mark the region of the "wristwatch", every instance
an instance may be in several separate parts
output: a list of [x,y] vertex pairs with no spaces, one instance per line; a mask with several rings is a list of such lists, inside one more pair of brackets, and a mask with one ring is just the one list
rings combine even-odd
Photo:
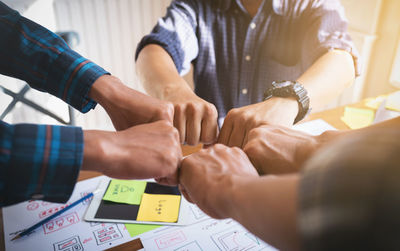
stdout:
[[274,80],[271,87],[264,92],[264,101],[269,99],[272,97],[291,97],[296,99],[299,107],[299,111],[294,121],[294,125],[295,124],[304,118],[311,110],[309,106],[310,100],[308,94],[306,90],[300,83],[293,81],[285,81],[275,82]]

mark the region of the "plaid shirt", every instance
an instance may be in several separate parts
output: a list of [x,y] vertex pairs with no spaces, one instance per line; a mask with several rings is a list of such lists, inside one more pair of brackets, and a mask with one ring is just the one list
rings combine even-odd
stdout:
[[367,134],[351,136],[334,143],[314,156],[305,167],[300,183],[299,191],[298,224],[302,242],[302,249],[307,251],[320,250],[400,250],[400,216],[400,128],[384,129],[377,129]]
[[239,107],[262,101],[264,91],[276,80],[295,80],[318,58],[331,49],[340,49],[345,50],[352,54],[355,62],[358,75],[357,52],[347,32],[347,22],[344,16],[343,8],[338,0],[321,1],[313,0],[264,0],[259,12],[252,18],[243,6],[240,0],[175,0],[169,7],[164,18],[160,19],[151,33],[143,38],[137,48],[136,57],[147,44],[157,44],[163,47],[171,56],[179,73],[183,75],[189,71],[192,62],[194,66],[194,73],[195,91],[198,96],[216,105],[220,118],[224,117],[229,110],[235,107]]
[[[57,202],[63,202],[67,201],[74,187],[83,159],[83,134],[81,128],[44,125],[31,125],[27,124],[11,125],[1,121],[0,126],[0,206],[8,205],[30,199],[40,199]],[[39,25],[23,17],[0,1],[0,73],[24,80],[33,88],[50,93],[60,98],[82,112],[86,112],[95,107],[96,103],[87,96],[92,84],[101,76],[108,73],[103,69],[71,50],[61,38]]]

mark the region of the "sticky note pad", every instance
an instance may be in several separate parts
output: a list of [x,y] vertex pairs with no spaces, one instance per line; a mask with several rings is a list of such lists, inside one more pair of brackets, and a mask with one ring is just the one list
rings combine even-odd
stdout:
[[142,199],[137,217],[137,221],[144,221],[167,222],[177,222],[178,218],[181,196],[175,195],[171,195],[149,194],[143,193]]
[[390,110],[399,111],[400,113],[400,91],[398,91],[388,96],[386,103],[385,108]]
[[377,110],[381,104],[387,97],[387,95],[381,95],[375,98],[370,98],[366,99],[364,104],[369,108]]
[[139,205],[141,202],[142,196],[146,187],[147,181],[129,180],[121,180],[113,179],[110,183],[108,188],[103,198],[103,200],[115,202],[119,203],[123,203],[135,205]]
[[145,224],[125,224],[125,226],[131,237],[137,236],[138,235],[152,230],[157,228],[161,227],[161,225]]
[[345,107],[344,115],[341,119],[342,121],[352,129],[357,129],[371,125],[373,122],[375,115],[374,111],[369,109],[364,109],[348,107]]

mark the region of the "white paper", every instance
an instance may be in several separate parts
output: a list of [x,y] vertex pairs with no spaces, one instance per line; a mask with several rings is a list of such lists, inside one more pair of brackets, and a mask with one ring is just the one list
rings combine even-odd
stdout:
[[[86,201],[68,210],[59,216],[35,230],[30,234],[14,241],[10,241],[12,237],[62,208],[65,204],[58,204],[41,201],[30,201],[3,208],[4,235],[6,250],[52,250],[56,251],[89,250],[102,250],[113,247],[137,238],[131,237],[123,224],[113,224],[91,223],[83,221],[83,217],[87,207],[90,202]],[[69,204],[85,196],[87,193],[95,191],[100,181],[105,176],[102,176],[80,182],[78,182],[70,199],[67,204]]]
[[318,135],[319,135],[326,131],[331,130],[337,130],[334,127],[325,121],[321,119],[316,119],[318,120],[314,120],[298,124],[295,125],[291,128],[293,129],[301,131],[315,136]]
[[192,212],[195,217],[199,217],[201,221],[195,224],[183,227],[162,227],[143,234],[140,237],[145,251],[155,250],[170,251],[168,250],[183,251],[220,250],[230,250],[234,251],[247,250],[276,250],[251,233],[238,223],[232,219],[220,220],[212,219],[205,214],[196,206],[192,204],[191,206]]

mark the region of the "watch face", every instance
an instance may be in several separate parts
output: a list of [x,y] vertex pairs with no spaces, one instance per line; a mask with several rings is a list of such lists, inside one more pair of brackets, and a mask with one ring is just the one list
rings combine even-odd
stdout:
[[274,82],[275,87],[278,88],[283,88],[288,87],[292,85],[292,82],[288,81],[284,81],[282,82]]

